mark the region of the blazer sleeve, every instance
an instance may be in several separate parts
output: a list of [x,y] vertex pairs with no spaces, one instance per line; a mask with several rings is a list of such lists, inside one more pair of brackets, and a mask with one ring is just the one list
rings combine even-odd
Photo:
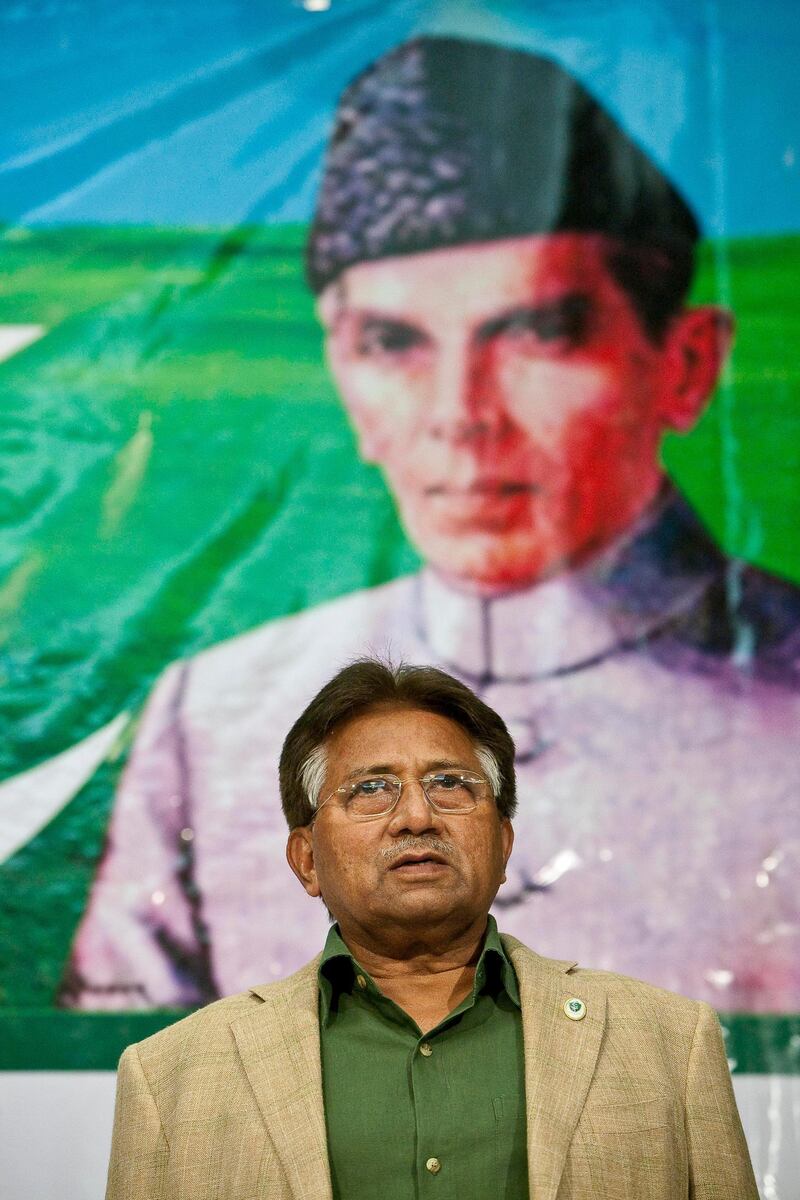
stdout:
[[119,1062],[113,1133],[106,1194],[107,1200],[167,1200],[166,1172],[169,1149],[155,1100],[147,1081],[136,1045],[125,1050]]
[[685,1104],[691,1200],[758,1200],[758,1191],[736,1103],[719,1022],[714,1011],[708,1004],[700,1003],[688,1067]]

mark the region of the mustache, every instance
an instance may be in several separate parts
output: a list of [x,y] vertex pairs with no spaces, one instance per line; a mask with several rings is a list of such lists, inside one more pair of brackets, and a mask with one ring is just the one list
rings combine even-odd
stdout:
[[526,481],[487,481],[476,481],[464,487],[455,486],[449,483],[437,483],[426,486],[423,495],[428,496],[443,496],[465,495],[474,496],[499,494],[505,496],[510,496],[522,494],[539,494],[544,491],[544,487],[538,483]]
[[380,856],[384,862],[390,863],[398,857],[407,853],[423,853],[427,851],[435,852],[448,859],[455,856],[455,846],[443,839],[432,837],[420,838],[406,835],[390,847],[383,848],[380,852]]

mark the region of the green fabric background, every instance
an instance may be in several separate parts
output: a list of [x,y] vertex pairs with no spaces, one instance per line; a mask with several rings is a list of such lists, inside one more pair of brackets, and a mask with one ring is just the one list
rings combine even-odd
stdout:
[[[302,226],[203,231],[105,228],[7,229],[0,237],[0,323],[43,323],[48,335],[0,366],[3,398],[0,439],[0,779],[41,762],[99,727],[122,709],[137,711],[157,673],[170,661],[273,618],[415,569],[418,559],[403,534],[380,474],[358,460],[353,436],[323,364],[320,334],[301,270]],[[695,297],[732,307],[738,326],[732,362],[706,415],[691,436],[668,439],[663,455],[670,471],[727,551],[800,582],[800,317],[796,305],[800,235],[704,245]],[[0,869],[0,1066],[112,1066],[123,1044],[171,1017],[47,1016],[99,855],[120,759],[106,767],[44,830]],[[736,1017],[730,1025],[739,1068],[797,1071],[800,1037],[792,1018]],[[23,1030],[19,1014],[46,1011]]]

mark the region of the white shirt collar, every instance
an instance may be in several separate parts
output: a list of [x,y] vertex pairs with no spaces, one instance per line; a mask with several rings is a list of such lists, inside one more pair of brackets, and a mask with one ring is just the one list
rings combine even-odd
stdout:
[[[667,489],[653,508],[624,536],[582,568],[566,572],[525,589],[488,597],[461,590],[428,567],[420,574],[416,603],[417,635],[436,661],[478,686],[493,681],[530,681],[578,669],[648,636],[697,602],[708,584],[713,562],[704,570],[677,571],[665,568],[659,576],[657,554],[650,554],[647,603],[626,603],[626,583],[611,586],[608,581],[639,540],[648,535],[676,498],[672,489]],[[642,580],[641,569],[629,588],[631,597]],[[632,564],[631,573],[636,576],[637,564]]]

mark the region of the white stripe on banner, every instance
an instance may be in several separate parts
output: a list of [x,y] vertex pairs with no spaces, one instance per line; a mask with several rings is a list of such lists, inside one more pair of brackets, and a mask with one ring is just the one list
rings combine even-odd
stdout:
[[[98,1200],[103,1196],[111,1134],[115,1086],[114,1072],[1,1072],[0,1077],[0,1173],[2,1196],[15,1200]],[[763,1200],[797,1200],[800,1171],[800,1076],[736,1075],[734,1085]]]
[[116,740],[128,720],[128,714],[123,712],[92,734],[61,753],[28,770],[0,783],[0,863],[9,857],[28,841],[63,808],[88,781],[104,760],[113,753]]
[[42,337],[46,331],[45,326],[36,324],[0,324],[0,361],[7,359]]

